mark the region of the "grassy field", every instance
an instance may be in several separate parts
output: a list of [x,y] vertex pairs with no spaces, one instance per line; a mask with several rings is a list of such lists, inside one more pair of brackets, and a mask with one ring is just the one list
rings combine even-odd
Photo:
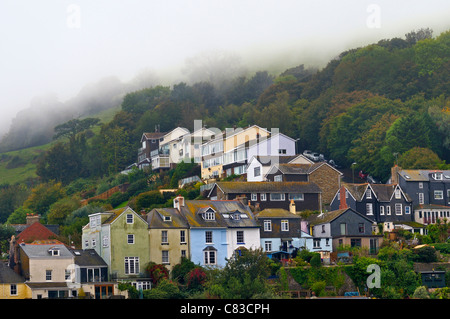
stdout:
[[[49,149],[55,142],[52,142],[47,144],[10,152],[0,153],[0,185],[5,184],[14,184],[23,182],[30,178],[36,178],[36,165],[39,155]],[[90,116],[100,118],[102,123],[106,123],[112,120],[114,116],[120,109],[120,107],[106,110],[98,114]],[[100,126],[93,128],[93,132],[97,134],[100,130]]]

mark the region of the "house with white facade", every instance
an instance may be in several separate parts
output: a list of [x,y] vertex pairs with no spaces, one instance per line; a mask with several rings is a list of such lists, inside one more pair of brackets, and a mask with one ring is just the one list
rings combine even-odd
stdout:
[[266,177],[269,171],[274,165],[281,164],[312,164],[314,163],[303,155],[278,155],[253,155],[249,157],[247,169],[247,182],[258,182],[265,181],[268,179]]

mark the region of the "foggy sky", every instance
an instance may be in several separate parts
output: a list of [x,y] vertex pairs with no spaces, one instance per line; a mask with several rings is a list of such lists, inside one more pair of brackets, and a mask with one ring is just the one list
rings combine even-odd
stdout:
[[169,71],[176,75],[184,67],[186,59],[206,52],[225,51],[240,57],[242,63],[251,70],[268,69],[282,72],[286,68],[300,65],[321,67],[344,50],[376,42],[380,40],[395,37],[404,37],[405,33],[425,27],[433,28],[435,36],[450,28],[450,0],[413,1],[317,0],[190,0],[70,0],[0,0],[0,135],[8,129],[10,119],[20,110],[28,107],[33,97],[47,94],[56,95],[62,102],[73,97],[86,85],[107,76],[115,76],[127,82],[144,69],[156,72],[163,77]]

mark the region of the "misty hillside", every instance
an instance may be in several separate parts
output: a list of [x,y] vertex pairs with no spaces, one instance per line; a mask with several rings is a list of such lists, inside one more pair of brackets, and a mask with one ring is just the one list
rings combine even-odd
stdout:
[[[404,165],[441,166],[450,160],[449,96],[450,84],[450,31],[433,37],[429,28],[409,33],[404,38],[384,39],[375,44],[348,50],[319,70],[300,65],[286,70],[276,77],[265,71],[223,79],[210,71],[224,69],[197,63],[197,70],[204,70],[203,80],[190,83],[180,82],[171,86],[148,83],[144,88],[136,86],[132,88],[113,78],[108,79],[82,91],[77,97],[58,108],[58,101],[40,101],[48,107],[37,122],[31,108],[17,116],[10,131],[1,144],[3,150],[24,147],[48,141],[53,137],[53,127],[70,119],[92,114],[98,110],[121,105],[121,109],[112,121],[101,126],[100,133],[93,137],[81,135],[67,143],[59,143],[42,157],[37,173],[44,180],[60,180],[66,183],[78,177],[101,176],[120,171],[134,161],[142,132],[153,131],[157,125],[161,131],[168,131],[178,126],[193,129],[194,120],[201,119],[206,126],[222,128],[237,126],[242,127],[255,124],[268,128],[279,128],[281,132],[299,140],[298,152],[309,149],[321,152],[345,168],[355,161],[360,168],[385,181],[395,160]],[[241,69],[229,58],[230,68]]]

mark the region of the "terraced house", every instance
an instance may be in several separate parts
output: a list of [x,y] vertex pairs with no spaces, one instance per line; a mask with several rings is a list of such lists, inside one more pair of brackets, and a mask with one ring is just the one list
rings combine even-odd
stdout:
[[101,256],[108,266],[111,280],[129,280],[137,286],[149,284],[149,279],[144,276],[144,268],[150,261],[149,251],[148,228],[147,221],[129,207],[125,207],[109,211],[97,213],[89,215],[89,223],[82,229],[82,239],[83,249],[94,249]]
[[186,220],[189,226],[190,246],[190,260],[195,263],[205,266],[220,266],[222,267],[226,265],[226,258],[230,258],[238,254],[244,249],[256,249],[260,247],[259,227],[249,207],[238,200],[222,201],[194,200],[186,200],[180,196],[174,199],[174,206]]
[[156,208],[151,210],[146,216],[149,229],[149,234],[150,260],[158,264],[163,264],[170,272],[175,264],[180,263],[182,257],[189,258],[190,254],[190,246],[189,225],[178,209],[168,207],[170,208]]

